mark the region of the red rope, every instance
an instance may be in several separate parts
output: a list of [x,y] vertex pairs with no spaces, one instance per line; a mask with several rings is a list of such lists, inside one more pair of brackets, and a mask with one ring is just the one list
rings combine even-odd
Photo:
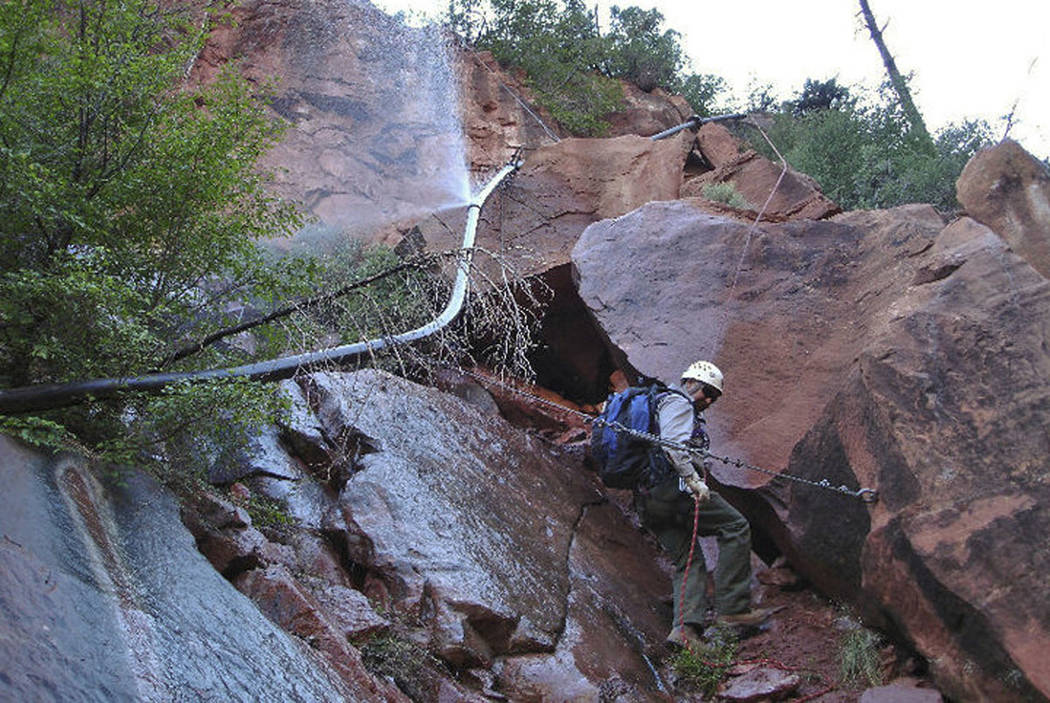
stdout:
[[[686,589],[690,569],[694,558],[697,541],[699,520],[700,501],[699,497],[693,494],[694,504],[693,527],[689,553],[683,576],[678,604],[678,621],[677,626],[684,629],[684,608]],[[692,651],[688,638],[684,638],[686,647],[692,654],[696,655],[698,653]]]
[[[694,651],[691,643],[688,638],[683,637],[684,647],[704,665],[710,668],[722,668],[726,669],[740,665],[765,665],[792,673],[801,672],[813,674],[823,683],[823,677],[817,672],[811,669],[791,666],[770,658],[760,658],[735,661],[724,664],[708,661],[700,657],[698,652]],[[683,576],[678,603],[678,628],[684,629],[684,608],[686,589],[689,573],[694,559],[697,542],[699,522],[700,500],[698,496],[694,495],[693,527],[690,548]],[[836,689],[836,684],[829,684],[824,688],[799,699],[795,703],[806,703],[822,696]]]

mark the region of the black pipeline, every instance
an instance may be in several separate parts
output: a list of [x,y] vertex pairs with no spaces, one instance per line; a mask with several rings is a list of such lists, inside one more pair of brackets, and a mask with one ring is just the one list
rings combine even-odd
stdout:
[[742,119],[747,117],[748,115],[744,113],[733,113],[703,118],[698,115],[693,115],[688,121],[651,136],[651,140],[660,140],[678,133],[686,129],[693,129],[698,128],[703,124],[710,122],[716,122],[734,119]]
[[516,157],[489,181],[467,206],[467,217],[456,277],[448,304],[438,316],[423,326],[398,335],[363,341],[331,348],[234,367],[190,372],[153,374],[135,377],[102,379],[60,384],[44,384],[0,391],[0,414],[18,414],[74,405],[90,398],[108,398],[124,392],[156,393],[168,386],[180,383],[200,383],[209,381],[241,378],[258,381],[274,381],[289,378],[300,372],[312,369],[323,363],[341,363],[372,354],[381,349],[422,339],[442,329],[458,316],[465,300],[477,226],[481,209],[487,199],[503,179],[522,165]]

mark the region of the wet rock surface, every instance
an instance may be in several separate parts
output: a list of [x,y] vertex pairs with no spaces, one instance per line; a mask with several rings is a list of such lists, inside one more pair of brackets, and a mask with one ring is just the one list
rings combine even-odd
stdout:
[[[515,453],[507,443],[517,441],[512,432],[500,432],[501,425],[445,395],[414,388],[393,376],[363,372],[347,376],[316,374],[310,378],[309,394],[330,434],[339,436],[350,427],[376,440],[378,450],[363,457],[359,468],[339,496],[340,506],[356,534],[350,557],[384,574],[395,599],[408,607],[430,610],[442,648],[451,656],[486,658],[521,647],[551,647],[561,628],[561,610],[550,605],[562,602],[567,589],[564,557],[578,504],[593,498],[593,488],[567,483],[554,463],[536,443]],[[534,494],[568,493],[562,505],[547,506],[546,514],[523,512],[518,508]],[[504,462],[507,455],[521,455],[521,463],[511,472]]]
[[422,217],[449,204],[466,204],[469,182],[462,127],[458,114],[458,82],[445,36],[436,28],[412,30],[369,4],[339,0],[280,0],[276,2],[249,0],[231,7],[231,21],[217,23],[193,66],[191,81],[209,82],[232,61],[239,61],[238,70],[261,88],[272,83],[271,109],[291,124],[278,143],[262,160],[260,166],[273,172],[272,192],[300,204],[319,221],[309,234],[319,240],[344,230],[359,237],[386,236],[378,226],[406,219]]
[[731,492],[801,573],[829,595],[857,603],[872,620],[897,631],[927,657],[945,692],[963,698],[1045,696],[1050,690],[1046,667],[1035,653],[1049,644],[1045,553],[1035,536],[1047,528],[1046,433],[1038,429],[1050,403],[1047,318],[1050,290],[1044,278],[985,227],[966,217],[946,226],[930,207],[910,206],[888,211],[848,213],[822,222],[799,221],[756,228],[702,213],[687,203],[652,203],[620,219],[591,226],[573,251],[582,296],[624,363],[647,375],[671,379],[695,357],[713,358],[727,374],[727,396],[708,414],[716,451],[812,480],[881,490],[881,501],[871,508],[852,498],[795,483],[715,466],[721,483],[763,488],[763,494]]
[[6,636],[0,639],[5,674],[0,679],[0,699],[15,700],[175,700],[188,692],[200,699],[243,701],[271,699],[309,701],[375,700],[366,687],[350,685],[306,646],[269,622],[198,553],[171,497],[151,481],[133,472],[122,473],[120,482],[100,483],[82,462],[65,458],[51,459],[25,449],[6,437],[0,437],[0,469],[6,489],[0,497],[0,560],[0,611]]
[[[381,372],[363,371],[350,374],[315,374],[300,380],[301,393],[284,388],[294,398],[293,417],[281,430],[279,446],[291,446],[287,435],[310,426],[329,457],[353,456],[347,480],[338,486],[322,481],[323,465],[294,481],[317,486],[328,502],[317,529],[295,502],[284,501],[290,490],[269,476],[249,478],[237,501],[247,501],[248,510],[220,497],[201,497],[186,509],[186,518],[202,552],[276,623],[314,645],[344,677],[354,678],[358,650],[373,669],[389,667],[400,688],[414,698],[435,699],[450,685],[465,700],[486,689],[512,700],[555,699],[572,690],[589,697],[613,680],[635,700],[649,700],[656,686],[643,657],[662,637],[669,614],[663,600],[669,586],[652,546],[615,503],[607,502],[575,455],[555,453],[554,446],[524,433],[476,403]],[[278,500],[296,524],[257,527],[247,515],[258,496]],[[426,673],[405,671],[405,659],[428,661]],[[263,463],[249,454],[236,460],[242,465]],[[456,684],[441,667],[464,673]]]
[[663,624],[653,605],[665,584],[660,575],[641,568],[629,588],[615,562],[617,554],[649,551],[642,537],[625,523],[622,513],[604,504],[590,474],[553,454],[543,443],[453,397],[377,372],[364,371],[349,375],[315,374],[308,380],[308,394],[328,432],[336,436],[352,423],[355,430],[376,439],[377,452],[367,455],[339,497],[350,531],[350,556],[381,579],[393,609],[418,613],[430,632],[431,643],[442,658],[459,667],[498,667],[501,690],[553,685],[548,679],[570,678],[586,686],[597,686],[615,670],[645,691],[648,675],[638,654],[620,638],[609,637],[616,627],[610,608],[650,638]]

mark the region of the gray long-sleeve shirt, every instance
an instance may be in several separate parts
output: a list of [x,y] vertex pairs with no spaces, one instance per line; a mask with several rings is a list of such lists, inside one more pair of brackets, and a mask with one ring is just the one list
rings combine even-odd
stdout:
[[[692,403],[684,396],[679,393],[670,392],[663,395],[657,402],[657,413],[661,438],[683,444],[691,439],[694,428],[694,411]],[[664,447],[664,450],[679,476],[686,477],[694,471],[692,456],[689,452]],[[677,386],[670,386],[676,390],[682,390]]]

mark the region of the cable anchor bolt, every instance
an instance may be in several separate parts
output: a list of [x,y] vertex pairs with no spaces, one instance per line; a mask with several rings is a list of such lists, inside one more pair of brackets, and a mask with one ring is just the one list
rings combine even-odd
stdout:
[[872,504],[877,503],[879,499],[879,495],[877,489],[867,488],[861,488],[856,495],[865,503]]

